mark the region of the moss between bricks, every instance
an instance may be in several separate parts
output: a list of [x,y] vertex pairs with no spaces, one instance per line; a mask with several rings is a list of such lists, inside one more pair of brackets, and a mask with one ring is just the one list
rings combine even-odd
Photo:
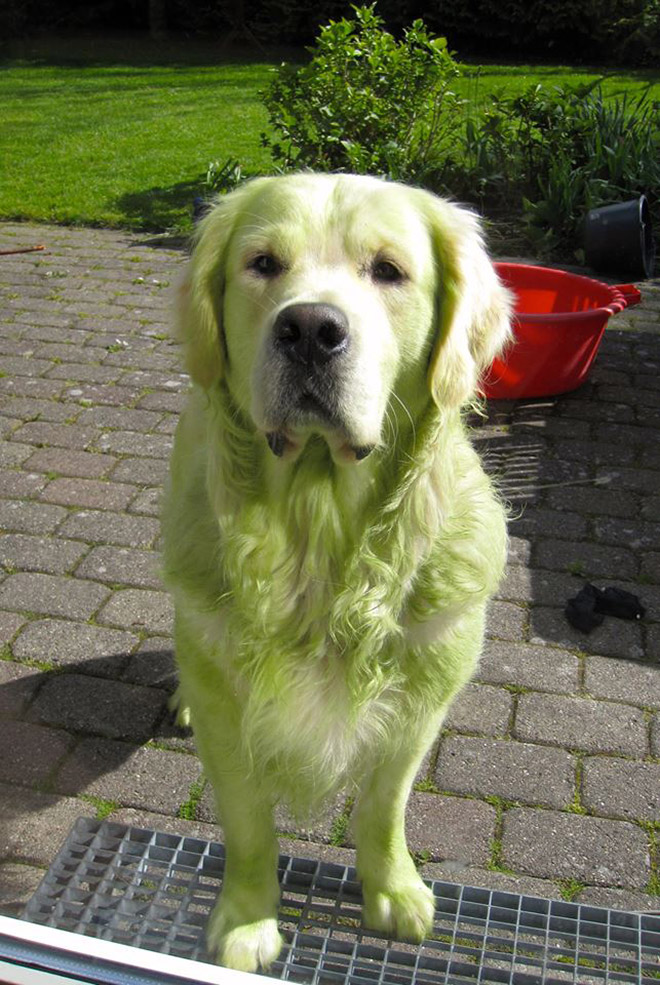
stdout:
[[206,784],[206,779],[202,777],[191,785],[188,800],[181,805],[177,813],[178,818],[188,820],[196,820],[198,807],[202,797]]

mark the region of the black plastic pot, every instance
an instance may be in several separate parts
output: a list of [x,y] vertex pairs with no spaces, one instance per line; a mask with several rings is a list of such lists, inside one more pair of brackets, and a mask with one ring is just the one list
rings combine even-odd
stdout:
[[642,195],[637,199],[591,210],[586,217],[584,242],[586,263],[595,270],[615,274],[624,274],[647,279],[653,275],[655,248],[650,210],[646,197]]

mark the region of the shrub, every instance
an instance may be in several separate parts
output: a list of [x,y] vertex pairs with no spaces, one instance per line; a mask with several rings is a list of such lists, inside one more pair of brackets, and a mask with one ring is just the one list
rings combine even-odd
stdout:
[[632,102],[626,96],[606,100],[599,85],[545,88],[537,84],[518,97],[491,96],[490,103],[467,120],[463,154],[454,161],[452,177],[455,189],[486,211],[522,212],[528,237],[540,249],[552,250],[574,248],[579,244],[583,217],[592,208],[645,193],[660,199],[660,106],[643,96]]
[[332,22],[322,28],[308,64],[300,67],[283,64],[263,97],[275,138],[262,134],[262,141],[270,150],[275,164],[279,169],[308,168],[325,171],[353,171],[424,183],[437,179],[456,134],[459,100],[451,86],[459,71],[447,48],[445,39],[431,36],[421,21],[416,20],[399,41],[381,27],[383,23],[372,7],[354,7],[354,19]]

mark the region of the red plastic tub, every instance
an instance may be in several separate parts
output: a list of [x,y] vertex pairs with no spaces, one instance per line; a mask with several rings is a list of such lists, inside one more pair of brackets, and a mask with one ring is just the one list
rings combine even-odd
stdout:
[[488,399],[509,399],[555,395],[575,389],[586,380],[597,351],[609,317],[641,300],[641,293],[631,284],[612,286],[596,280],[554,269],[514,263],[495,263],[495,268],[501,280],[515,295],[515,311],[513,326],[515,340],[502,359],[495,360],[485,379],[483,390]]

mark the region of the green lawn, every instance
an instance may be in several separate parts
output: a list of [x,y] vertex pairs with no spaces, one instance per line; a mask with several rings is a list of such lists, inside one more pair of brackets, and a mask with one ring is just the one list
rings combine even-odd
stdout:
[[[26,46],[0,62],[0,156],[0,217],[164,230],[187,227],[192,199],[202,191],[208,161],[237,158],[247,174],[267,171],[271,163],[258,138],[268,121],[258,96],[279,58],[256,60],[231,58],[220,49],[184,42],[157,46],[133,39],[94,39],[83,42],[43,42]],[[494,87],[520,91],[533,81],[564,84],[597,78],[597,73],[562,67],[466,65],[460,88],[465,97],[481,99]],[[605,85],[607,93],[640,92],[650,86],[660,99],[660,73],[609,73]]]

